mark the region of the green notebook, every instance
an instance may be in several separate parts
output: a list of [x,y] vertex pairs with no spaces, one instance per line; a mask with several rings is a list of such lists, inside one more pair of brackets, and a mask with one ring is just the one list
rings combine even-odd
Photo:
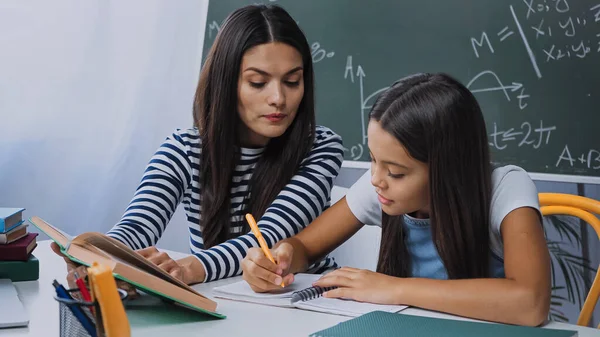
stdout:
[[39,279],[39,261],[32,253],[27,261],[0,261],[0,279],[9,279],[13,282],[26,281],[33,281]]
[[503,337],[507,336],[516,337],[570,337],[578,335],[576,331],[547,329],[509,325],[462,321],[424,317],[375,311],[341,323],[327,329],[313,333],[309,337],[361,337],[384,336],[405,336],[416,337],[427,336],[462,337]]

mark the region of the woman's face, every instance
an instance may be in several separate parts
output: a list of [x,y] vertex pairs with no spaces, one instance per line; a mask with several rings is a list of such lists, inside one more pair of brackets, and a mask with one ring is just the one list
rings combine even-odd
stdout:
[[281,136],[293,122],[304,94],[303,67],[302,56],[295,48],[283,43],[273,42],[256,46],[246,51],[242,59],[238,84],[238,110],[242,123],[239,130],[241,146],[252,147],[265,146],[270,139]]
[[368,145],[371,157],[371,182],[378,194],[378,198],[384,212],[392,216],[408,214],[421,218],[429,218],[430,209],[429,200],[429,170],[428,165],[415,159],[410,156],[403,145],[392,135],[382,128],[379,122],[371,120],[368,126]]

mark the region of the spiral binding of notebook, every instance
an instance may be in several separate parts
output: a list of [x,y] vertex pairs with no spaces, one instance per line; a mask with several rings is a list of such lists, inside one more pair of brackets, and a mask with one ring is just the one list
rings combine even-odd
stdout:
[[323,293],[330,290],[337,288],[335,287],[320,287],[314,286],[316,287],[311,287],[301,290],[297,291],[292,294],[292,302],[302,301],[306,301],[322,296]]

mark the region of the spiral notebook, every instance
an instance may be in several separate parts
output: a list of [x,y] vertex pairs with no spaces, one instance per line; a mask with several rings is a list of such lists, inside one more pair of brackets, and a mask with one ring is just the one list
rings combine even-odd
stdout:
[[326,289],[312,287],[312,284],[322,276],[317,274],[304,274],[300,273],[295,275],[294,283],[274,293],[255,293],[245,281],[238,282],[214,288],[213,296],[226,299],[282,307],[295,308],[326,313],[346,316],[355,317],[374,311],[397,312],[406,308],[406,306],[396,305],[386,305],[358,302],[350,300],[325,298],[321,296]]

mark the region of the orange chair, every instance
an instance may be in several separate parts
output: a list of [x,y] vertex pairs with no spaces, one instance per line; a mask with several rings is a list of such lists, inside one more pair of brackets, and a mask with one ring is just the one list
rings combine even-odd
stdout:
[[[593,227],[600,241],[600,219],[595,214],[600,215],[600,201],[585,197],[567,194],[553,193],[539,193],[539,198],[542,215],[568,215],[577,217],[585,221]],[[588,326],[591,316],[600,296],[600,273],[597,272],[593,283],[579,315],[577,325],[584,326]]]

